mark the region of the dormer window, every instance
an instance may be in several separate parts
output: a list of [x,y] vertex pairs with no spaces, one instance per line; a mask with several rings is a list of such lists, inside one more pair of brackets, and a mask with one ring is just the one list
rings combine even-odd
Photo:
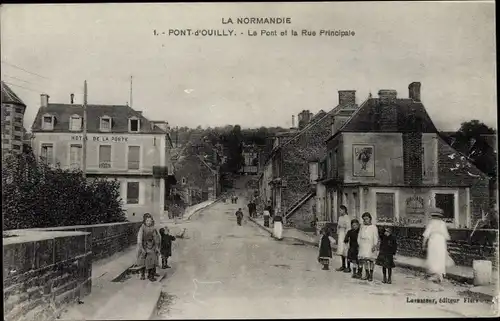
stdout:
[[78,115],[72,115],[70,118],[70,130],[73,131],[80,131],[82,128],[82,117],[81,117]]
[[54,129],[55,117],[52,115],[44,115],[42,119],[42,129],[45,130],[52,130]]
[[100,118],[100,129],[101,131],[105,131],[107,132],[111,131],[112,124],[111,119],[111,118],[107,116],[104,116]]
[[139,119],[134,117],[129,119],[129,132],[139,132],[140,126],[140,121]]

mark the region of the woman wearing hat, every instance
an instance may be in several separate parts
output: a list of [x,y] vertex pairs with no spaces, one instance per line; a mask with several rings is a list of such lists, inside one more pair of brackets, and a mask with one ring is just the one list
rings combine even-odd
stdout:
[[433,276],[435,282],[441,282],[446,271],[446,266],[450,266],[453,265],[452,261],[447,251],[447,242],[450,238],[445,222],[442,220],[443,214],[443,210],[438,208],[431,208],[429,211],[431,218],[423,234],[423,242],[422,247],[427,250],[426,257],[426,264],[428,272]]
[[[138,232],[137,241],[137,249],[138,249],[136,265],[141,268],[141,279],[144,280],[145,276],[146,240],[153,239],[153,246],[159,254],[160,237],[154,226],[154,221],[150,213],[145,213],[143,216],[143,223],[140,228]],[[159,275],[155,273],[155,277]]]

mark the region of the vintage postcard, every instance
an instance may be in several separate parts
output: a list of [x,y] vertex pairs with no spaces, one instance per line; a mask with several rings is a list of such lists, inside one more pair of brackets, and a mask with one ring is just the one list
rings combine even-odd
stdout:
[[4,319],[8,321],[53,320],[110,320],[225,319],[477,317],[498,316],[498,274],[497,91],[494,1],[358,2],[338,2],[23,4],[6,4],[1,6],[1,89],[3,268]]

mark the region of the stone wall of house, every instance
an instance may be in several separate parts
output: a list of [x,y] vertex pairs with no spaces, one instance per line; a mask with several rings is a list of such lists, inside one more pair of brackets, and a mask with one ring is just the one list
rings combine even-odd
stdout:
[[298,229],[305,231],[315,231],[315,227],[312,223],[315,221],[316,213],[316,198],[312,197],[307,201],[299,208],[296,211],[287,221],[287,225],[292,226]]
[[[449,233],[451,239],[448,243],[448,250],[451,256],[457,265],[471,267],[473,260],[488,260],[492,262],[494,268],[498,270],[498,230],[476,230],[472,235],[473,229],[449,229]],[[394,226],[393,232],[397,239],[398,247],[397,255],[413,257],[425,258],[425,254],[422,249],[423,233],[425,229],[422,227],[406,227]],[[332,223],[335,238],[337,237],[336,230],[337,223]],[[383,232],[383,225],[378,225],[380,236]]]
[[[481,172],[471,164],[466,161],[465,157],[457,152],[440,138],[438,144],[438,181],[439,185],[451,186],[466,185],[470,185],[471,211],[471,219],[472,227],[482,217],[482,213],[490,211],[489,184],[489,180],[486,175]],[[451,169],[459,167],[454,171]]]
[[[92,254],[90,233],[80,232],[63,232],[27,230],[17,232],[19,236],[4,237],[3,241],[4,273],[4,320],[54,320],[66,305],[90,293],[91,289]],[[10,231],[9,235],[16,235]]]

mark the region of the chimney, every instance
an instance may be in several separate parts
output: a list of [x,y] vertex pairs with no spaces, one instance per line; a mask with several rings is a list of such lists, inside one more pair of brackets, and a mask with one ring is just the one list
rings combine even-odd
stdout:
[[295,115],[292,115],[292,128],[296,127],[295,126]]
[[356,103],[355,90],[340,90],[338,91],[339,97],[339,105],[347,105],[352,104],[354,105]]
[[310,121],[312,113],[308,110],[303,110],[298,116],[298,125],[299,129],[303,129]]
[[393,100],[397,98],[397,92],[396,90],[388,89],[382,89],[381,91],[380,89],[378,93],[380,100],[384,101],[388,101]]
[[70,103],[73,104],[74,102],[74,95],[72,92],[70,95]]
[[419,82],[413,82],[408,86],[409,90],[409,98],[417,102],[420,102],[421,100],[421,83]]
[[41,107],[48,107],[49,101],[50,96],[46,94],[41,94]]

